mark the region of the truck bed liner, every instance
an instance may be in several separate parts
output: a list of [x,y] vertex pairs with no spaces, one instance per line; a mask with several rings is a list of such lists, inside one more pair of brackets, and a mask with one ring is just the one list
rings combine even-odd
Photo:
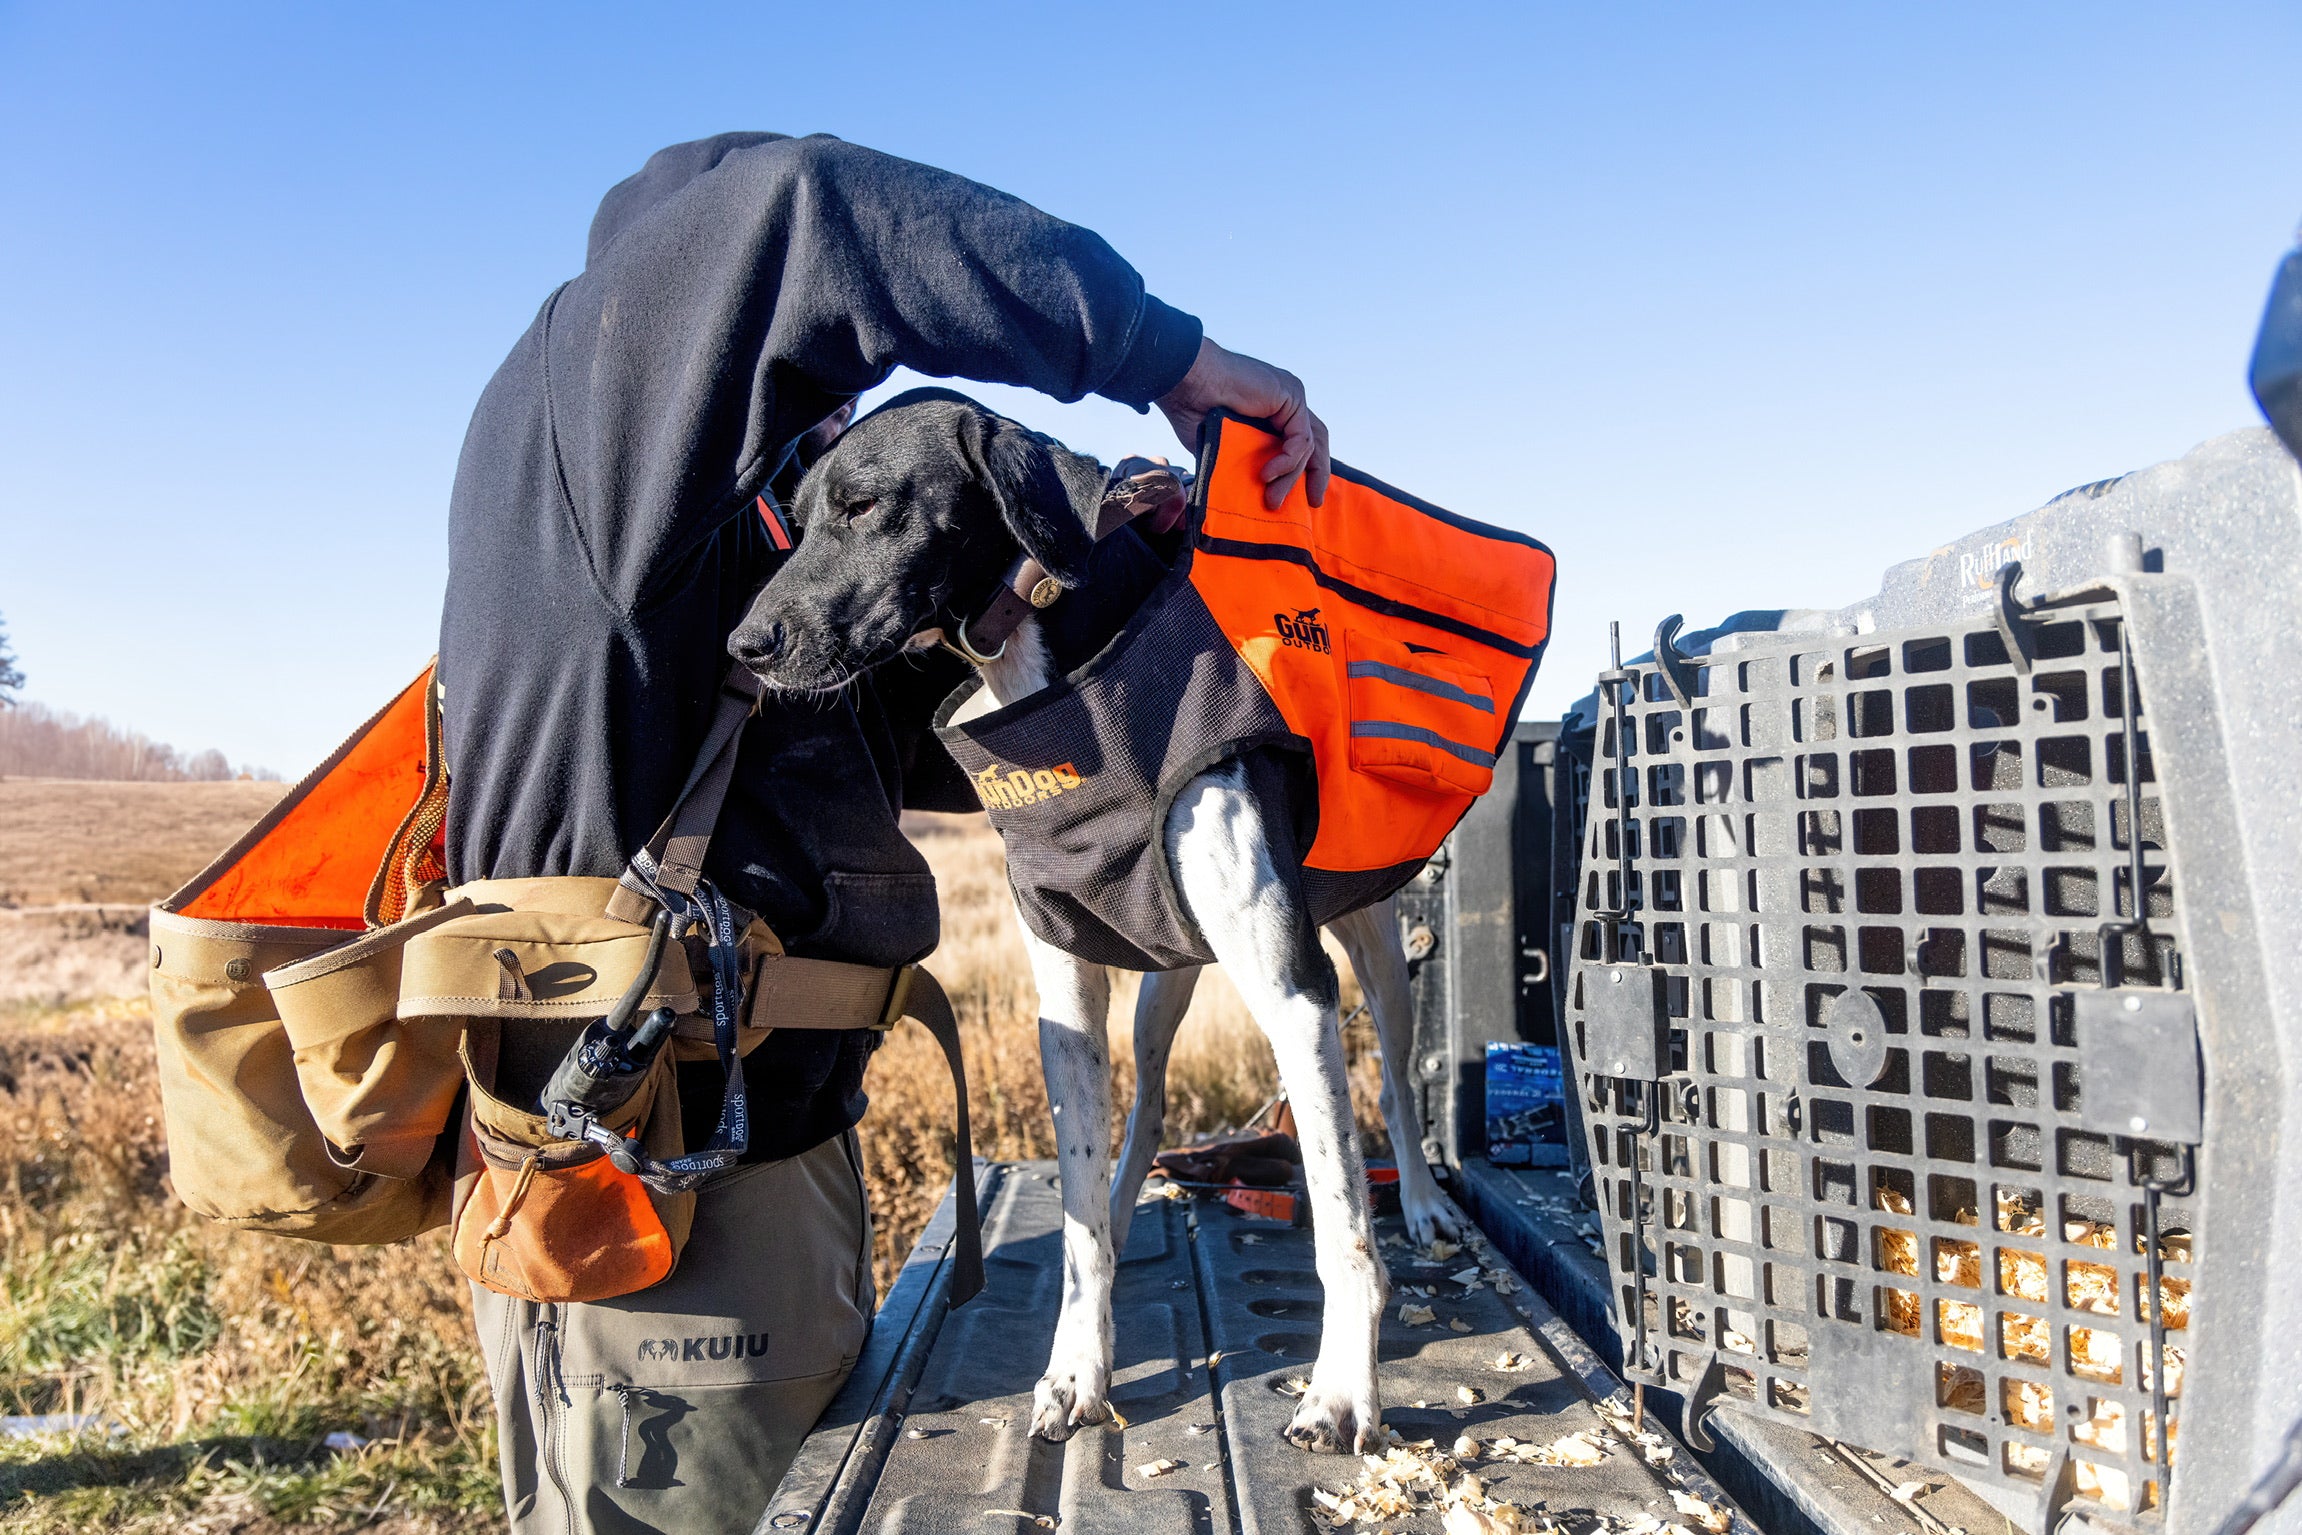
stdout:
[[[2027,1511],[1995,1505],[1969,1486],[1934,1469],[1834,1442],[1791,1426],[1728,1410],[1706,1419],[1717,1448],[1701,1456],[1702,1463],[1771,1535],[1945,1535],[2002,1529],[2005,1517],[2027,1517]],[[1611,1366],[1620,1362],[1603,1261],[1586,1246],[1584,1223],[1595,1233],[1598,1217],[1580,1208],[1573,1178],[1561,1171],[1499,1168],[1473,1157],[1454,1173],[1453,1193],[1495,1244]],[[1674,1393],[1650,1392],[1650,1404],[1676,1424],[1680,1400]]]
[[[1300,1452],[1281,1437],[1296,1402],[1284,1388],[1310,1371],[1321,1305],[1309,1231],[1242,1215],[1218,1203],[1149,1200],[1140,1208],[1116,1277],[1114,1404],[1126,1420],[1051,1445],[1028,1438],[1033,1387],[1045,1362],[1061,1292],[1060,1199],[1051,1162],[985,1169],[986,1290],[945,1320],[947,1208],[892,1291],[857,1374],[808,1442],[759,1528],[779,1532],[1024,1535],[1057,1527],[1073,1535],[1290,1535],[1330,1529],[1312,1494],[1342,1488],[1362,1471],[1358,1458]],[[1601,1465],[1583,1468],[1481,1461],[1490,1492],[1584,1532],[1687,1522],[1670,1495],[1674,1486],[1725,1511],[1741,1535],[1756,1532],[1667,1432],[1650,1441],[1663,1464],[1651,1466],[1598,1406],[1612,1397],[1617,1425],[1628,1400],[1618,1382],[1493,1250],[1483,1260],[1507,1278],[1467,1290],[1447,1277],[1475,1264],[1471,1251],[1440,1262],[1413,1252],[1393,1216],[1377,1223],[1395,1289],[1380,1338],[1386,1423],[1407,1440],[1511,1437],[1536,1445],[1587,1430],[1609,1446]],[[1408,1535],[1440,1530],[1437,1508],[1360,1526]],[[1433,1322],[1411,1327],[1399,1315],[1403,1302],[1431,1307]],[[1508,1373],[1493,1366],[1506,1350],[1526,1362]],[[1153,1478],[1140,1469],[1163,1460],[1179,1464]],[[1484,1398],[1462,1403],[1459,1386]]]

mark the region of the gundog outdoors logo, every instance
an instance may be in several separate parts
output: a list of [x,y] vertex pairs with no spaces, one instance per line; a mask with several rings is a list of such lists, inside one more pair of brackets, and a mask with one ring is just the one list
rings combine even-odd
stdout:
[[1073,763],[1065,762],[1047,769],[1027,770],[994,763],[973,775],[972,781],[980,799],[987,809],[1012,809],[1043,802],[1081,786],[1083,779]]
[[1274,613],[1274,621],[1283,644],[1323,654],[1331,653],[1331,640],[1328,628],[1317,620],[1321,608],[1314,607],[1291,614]]
[[749,1334],[715,1335],[678,1338],[643,1339],[637,1346],[637,1356],[642,1361],[678,1362],[725,1361],[750,1357],[762,1357],[768,1352],[770,1334],[761,1332]]

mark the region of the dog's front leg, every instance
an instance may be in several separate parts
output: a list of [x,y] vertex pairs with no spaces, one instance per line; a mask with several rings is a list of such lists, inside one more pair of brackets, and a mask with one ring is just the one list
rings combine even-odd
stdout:
[[1383,1070],[1380,1104],[1399,1174],[1401,1207],[1412,1241],[1421,1248],[1437,1239],[1460,1240],[1465,1223],[1439,1187],[1423,1150],[1423,1125],[1412,1089],[1414,1022],[1409,978],[1393,901],[1388,900],[1332,921],[1328,927],[1342,943],[1365,996],[1379,1038]]
[[1296,1119],[1313,1219],[1316,1266],[1324,1292],[1321,1342],[1309,1386],[1286,1432],[1291,1442],[1313,1450],[1373,1452],[1382,1438],[1376,1371],[1378,1335],[1388,1280],[1375,1254],[1364,1170],[1350,1104],[1340,1028],[1337,976],[1292,885],[1273,867],[1270,830],[1238,767],[1229,764],[1187,785],[1170,812],[1166,843],[1177,886],[1200,930],[1273,1046],[1278,1072]]
[[1142,975],[1133,1027],[1133,1046],[1136,1069],[1136,1088],[1111,1196],[1112,1243],[1115,1252],[1125,1248],[1138,1196],[1163,1136],[1167,1067],[1173,1043],[1201,972],[1197,966]]
[[1075,959],[1025,932],[1039,993],[1042,1066],[1054,1124],[1063,1209],[1063,1296],[1047,1371],[1037,1385],[1031,1433],[1046,1440],[1064,1441],[1077,1427],[1106,1420],[1114,1346],[1110,1306],[1114,1269],[1109,1210],[1111,1093],[1106,1027],[1109,997],[1109,971]]

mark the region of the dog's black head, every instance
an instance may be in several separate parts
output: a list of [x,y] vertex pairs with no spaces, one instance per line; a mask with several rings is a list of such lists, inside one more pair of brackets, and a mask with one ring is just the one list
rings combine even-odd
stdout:
[[1104,482],[1102,466],[950,390],[922,389],[901,395],[849,428],[801,481],[793,510],[801,535],[797,550],[760,593],[730,640],[730,652],[770,685],[793,690],[831,688],[898,654],[912,636],[933,625],[949,628],[987,601],[1021,548],[1067,586],[1080,583],[1093,545],[1089,532]]

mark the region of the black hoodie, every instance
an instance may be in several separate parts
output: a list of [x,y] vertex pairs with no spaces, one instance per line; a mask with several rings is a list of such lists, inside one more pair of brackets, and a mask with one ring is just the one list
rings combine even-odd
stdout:
[[[451,879],[616,874],[667,813],[705,734],[731,631],[782,557],[756,502],[806,429],[904,364],[924,373],[1024,385],[1068,401],[1095,392],[1140,408],[1174,387],[1197,354],[1199,323],[1148,295],[1139,276],[1099,237],[965,179],[828,138],[732,133],[663,150],[602,200],[581,275],[557,289],[484,391],[462,449],[451,505],[449,577],[440,649],[452,794],[448,834]],[[897,827],[924,708],[865,691],[816,701],[770,697],[749,727],[705,872],[734,900],[761,913],[794,953],[889,966],[923,958],[936,944],[940,921],[931,874]],[[773,1035],[750,1062],[754,1161],[796,1155],[860,1117],[868,1035]],[[716,1066],[682,1068],[690,1141],[708,1134],[719,1096]]]

